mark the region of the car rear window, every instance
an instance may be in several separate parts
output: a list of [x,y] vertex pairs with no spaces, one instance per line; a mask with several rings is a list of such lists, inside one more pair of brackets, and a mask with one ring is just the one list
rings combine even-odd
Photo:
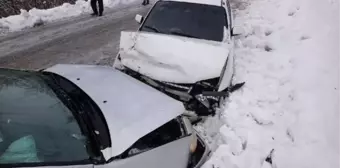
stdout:
[[[184,2],[162,1],[158,1],[154,7],[147,18],[141,29],[142,31],[157,32],[167,34],[175,34],[180,35],[182,34],[196,38],[217,41],[222,41],[223,37],[223,27],[227,25],[226,13],[224,8],[220,6],[214,6],[210,5],[189,3]],[[155,28],[150,30],[150,27]]]

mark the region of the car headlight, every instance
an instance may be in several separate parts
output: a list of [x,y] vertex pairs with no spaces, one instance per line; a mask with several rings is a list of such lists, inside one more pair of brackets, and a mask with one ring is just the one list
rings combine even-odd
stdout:
[[196,151],[197,147],[197,137],[196,133],[192,133],[191,137],[192,139],[191,138],[190,148],[190,152],[193,153]]

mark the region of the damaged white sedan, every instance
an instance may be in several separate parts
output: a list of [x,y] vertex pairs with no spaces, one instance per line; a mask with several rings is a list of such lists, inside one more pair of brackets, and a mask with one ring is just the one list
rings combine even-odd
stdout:
[[207,158],[209,150],[202,138],[195,132],[187,118],[181,115],[185,110],[182,103],[131,77],[111,67],[107,67],[84,65],[57,65],[42,71],[29,71],[6,69],[0,69],[0,167],[47,167],[108,168],[198,168]]
[[237,30],[233,27],[232,14],[228,0],[214,0],[210,1],[190,0],[163,0],[157,2],[150,11],[145,19],[141,16],[137,14],[136,19],[141,25],[137,32],[122,31],[120,41],[120,49],[113,66],[118,69],[158,89],[174,98],[183,102],[187,110],[194,111],[200,115],[205,115],[214,114],[215,107],[219,105],[219,100],[227,95],[233,89],[231,83],[234,72],[234,36],[238,34]]

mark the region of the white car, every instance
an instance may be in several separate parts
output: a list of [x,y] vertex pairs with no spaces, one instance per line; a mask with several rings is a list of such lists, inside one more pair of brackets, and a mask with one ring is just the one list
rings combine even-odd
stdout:
[[69,168],[73,167],[82,168],[134,168],[138,167],[149,168],[199,168],[208,155],[209,150],[202,138],[195,131],[187,118],[181,115],[185,110],[182,103],[123,73],[110,67],[83,65],[57,65],[42,71],[29,71],[6,69],[0,69],[0,167],[62,167]]
[[233,16],[230,5],[228,0],[163,0],[156,2],[145,18],[139,15],[135,18],[141,25],[137,32],[125,31],[121,32],[120,45],[120,49],[113,66],[118,69],[158,89],[174,98],[183,102],[187,110],[196,112],[197,114],[204,115],[214,114],[216,105],[218,107],[220,98],[227,96],[229,91],[233,90],[231,84],[234,71],[234,36],[239,35],[242,30],[233,27]]

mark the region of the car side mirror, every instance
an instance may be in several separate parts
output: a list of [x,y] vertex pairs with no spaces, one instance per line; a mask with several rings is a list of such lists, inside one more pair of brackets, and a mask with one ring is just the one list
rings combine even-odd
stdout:
[[143,17],[143,16],[138,14],[135,16],[135,20],[140,24],[142,23],[144,18]]
[[244,34],[244,29],[242,27],[238,26],[234,26],[232,29],[232,36],[238,36]]

